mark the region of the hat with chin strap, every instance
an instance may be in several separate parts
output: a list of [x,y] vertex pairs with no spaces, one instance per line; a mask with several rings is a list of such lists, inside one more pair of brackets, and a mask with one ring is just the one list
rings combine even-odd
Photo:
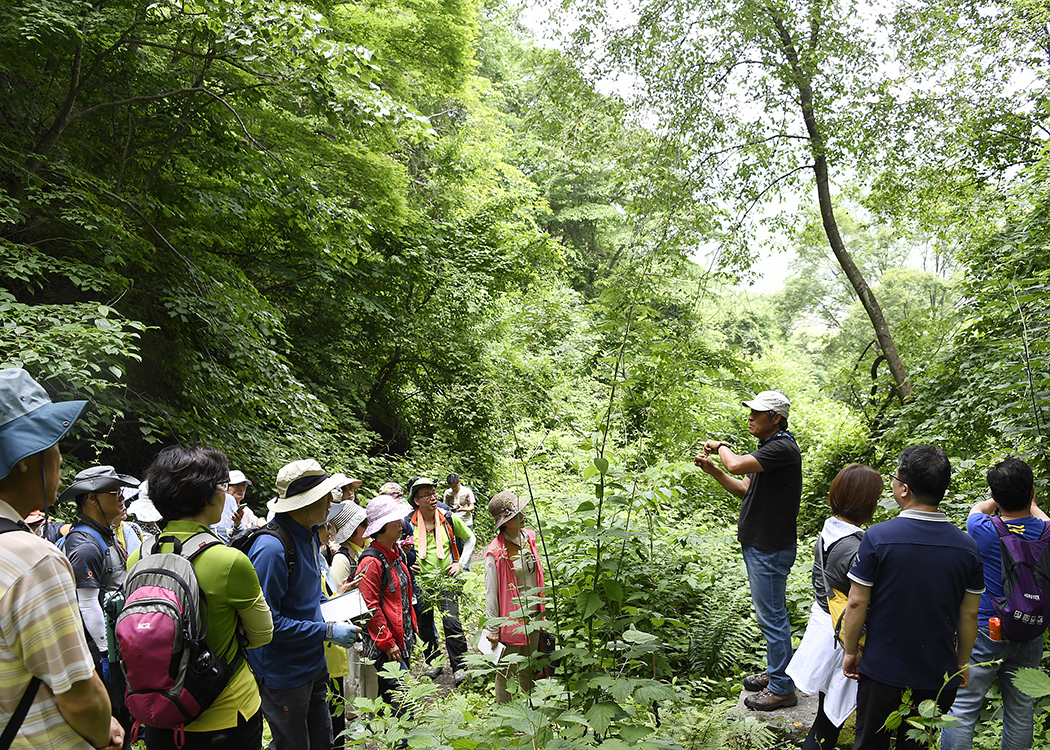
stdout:
[[111,465],[88,467],[77,474],[73,483],[61,493],[58,499],[60,503],[91,493],[115,491],[122,487],[138,487],[141,482],[133,476],[117,473]]
[[313,504],[331,492],[341,480],[338,476],[329,476],[315,459],[303,459],[286,464],[278,473],[276,485],[278,496],[268,502],[268,508],[276,513],[284,513],[296,510]]
[[22,368],[5,368],[0,370],[0,479],[6,478],[19,461],[43,451],[57,444],[83,412],[88,402],[83,400],[59,402],[52,402],[46,391]]

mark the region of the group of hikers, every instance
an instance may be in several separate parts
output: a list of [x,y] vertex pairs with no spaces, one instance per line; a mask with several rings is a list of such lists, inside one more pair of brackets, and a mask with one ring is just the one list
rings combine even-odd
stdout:
[[[474,492],[451,473],[443,496],[431,477],[386,483],[367,504],[358,498],[363,481],[328,472],[314,459],[293,460],[279,470],[266,518],[258,518],[244,502],[252,482],[216,449],[177,445],[160,450],[140,481],[109,466],[88,467],[60,494],[62,457],[58,444],[88,405],[83,401],[55,402],[22,368],[0,369],[0,717],[6,717],[0,748],[123,748],[143,733],[147,748],[261,748],[264,716],[276,750],[328,750],[362,727],[354,698],[383,698],[401,716],[399,672],[408,669],[416,641],[422,641],[427,677],[436,678],[444,671],[435,613],[439,612],[454,686],[468,679],[464,657],[468,650],[455,586],[442,585],[468,569],[476,541],[473,531]],[[764,391],[742,405],[750,409],[749,430],[759,447],[743,455],[721,440],[707,440],[694,463],[742,502],[737,529],[758,624],[767,644],[765,672],[743,678],[747,708],[768,712],[797,705],[799,691],[820,696],[805,750],[832,750],[847,716],[857,711],[855,749],[889,748],[892,732],[884,724],[908,694],[912,707],[932,698],[956,720],[940,737],[944,750],[970,748],[985,696],[998,676],[1003,705],[1002,748],[1012,750],[1032,747],[1034,700],[1012,685],[1017,669],[1040,666],[1047,615],[1039,576],[1015,580],[1013,560],[1029,556],[1042,576],[1050,521],[1036,503],[1032,470],[1018,458],[1005,459],[986,472],[991,498],[974,504],[963,533],[939,511],[952,471],[945,452],[928,444],[905,448],[888,480],[901,513],[866,530],[886,483],[877,470],[856,463],[843,468],[830,485],[830,515],[815,544],[812,577],[815,598],[803,639],[793,654],[786,581],[795,560],[803,458],[788,425],[790,402],[780,391]],[[496,533],[485,554],[485,630],[479,647],[509,656],[496,669],[495,697],[500,704],[533,687],[530,660],[541,649],[544,575],[535,533],[525,528],[526,500],[505,489],[488,502]],[[358,616],[324,618],[322,609],[357,591],[364,605]],[[49,521],[48,509],[60,500],[75,504],[77,516],[71,524]],[[901,722],[895,747],[920,748]]]
[[737,528],[757,621],[767,645],[765,672],[743,678],[746,707],[767,712],[798,705],[798,690],[818,697],[818,710],[803,750],[832,750],[846,719],[856,710],[854,750],[887,749],[895,733],[897,750],[925,748],[924,742],[908,736],[908,721],[888,729],[886,720],[910,701],[912,716],[923,701],[932,700],[954,720],[940,733],[941,750],[970,749],[985,698],[997,676],[1002,700],[1002,749],[1023,750],[1033,745],[1034,699],[1015,687],[1013,679],[1020,668],[1039,668],[1043,653],[1043,633],[1050,622],[1050,518],[1037,506],[1032,468],[1018,458],[1005,459],[986,470],[990,498],[973,504],[963,533],[939,509],[950,482],[951,468],[946,452],[929,444],[910,445],[901,452],[888,483],[901,512],[891,520],[869,526],[886,483],[878,471],[857,463],[844,467],[833,480],[829,494],[830,513],[815,544],[812,577],[815,599],[802,641],[793,655],[786,595],[787,578],[796,557],[796,527],[802,488],[802,457],[796,440],[788,429],[789,399],[774,389],[741,403],[750,410],[749,433],[759,440],[756,450],[743,455],[721,440],[707,440],[693,462],[742,502]]
[[[355,698],[383,698],[396,716],[404,713],[398,671],[407,670],[416,640],[422,641],[428,676],[436,679],[444,670],[435,613],[439,611],[453,685],[468,679],[464,657],[468,650],[455,587],[441,584],[468,569],[476,540],[473,532],[474,492],[452,473],[442,498],[433,478],[414,477],[404,486],[388,481],[367,504],[358,499],[362,481],[327,471],[314,459],[293,460],[279,470],[266,518],[258,518],[243,501],[252,482],[216,449],[177,445],[160,450],[140,480],[108,466],[87,467],[59,496],[62,458],[58,443],[85,410],[85,401],[52,402],[46,391],[21,368],[0,369],[0,722],[6,717],[0,748],[125,748],[142,735],[148,748],[211,748],[259,750],[266,718],[274,750],[328,750],[366,727],[356,716]],[[505,489],[488,502],[496,533],[485,554],[486,629],[482,640],[507,652],[533,657],[540,640],[543,574],[535,533],[523,527],[527,500]],[[529,691],[534,676],[528,660],[507,659],[496,667],[496,700],[511,699],[508,679]],[[340,604],[342,596],[360,596],[364,606],[356,617],[323,618],[322,603]],[[78,515],[70,524],[50,520],[48,509],[60,500],[74,503]]]

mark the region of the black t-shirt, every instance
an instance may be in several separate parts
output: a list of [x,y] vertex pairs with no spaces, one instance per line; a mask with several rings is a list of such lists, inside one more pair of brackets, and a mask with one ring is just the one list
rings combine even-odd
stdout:
[[796,523],[800,504],[802,484],[801,455],[797,443],[782,432],[759,443],[759,447],[751,455],[757,459],[764,471],[750,474],[750,485],[743,499],[738,524],[738,539],[741,544],[767,550],[793,549],[797,542]]

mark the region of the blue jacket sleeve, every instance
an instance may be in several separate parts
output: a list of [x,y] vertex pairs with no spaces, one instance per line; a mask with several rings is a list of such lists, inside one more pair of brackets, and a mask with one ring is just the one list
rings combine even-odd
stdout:
[[249,556],[258,574],[262,591],[273,616],[273,636],[270,646],[292,649],[303,647],[314,647],[323,643],[326,633],[326,624],[321,621],[302,619],[318,605],[320,593],[312,597],[307,586],[290,586],[289,573],[283,547],[279,539],[270,535],[260,535],[252,545]]

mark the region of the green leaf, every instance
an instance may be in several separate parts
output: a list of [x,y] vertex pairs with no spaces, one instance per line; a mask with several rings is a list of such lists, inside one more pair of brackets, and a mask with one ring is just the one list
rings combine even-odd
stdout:
[[934,718],[937,714],[938,710],[937,704],[934,700],[928,699],[920,702],[918,709],[920,716],[926,719]]
[[609,464],[608,460],[603,457],[596,457],[593,462],[594,467],[603,475],[607,473],[609,468]]
[[1022,668],[1017,670],[1013,678],[1013,683],[1016,688],[1029,697],[1040,698],[1050,695],[1050,675],[1040,669]]
[[602,608],[603,603],[600,596],[592,591],[583,595],[583,605],[582,607],[584,620],[589,618]]
[[586,711],[585,715],[591,728],[598,734],[602,734],[607,731],[613,719],[621,710],[617,703],[608,702],[596,704]]

